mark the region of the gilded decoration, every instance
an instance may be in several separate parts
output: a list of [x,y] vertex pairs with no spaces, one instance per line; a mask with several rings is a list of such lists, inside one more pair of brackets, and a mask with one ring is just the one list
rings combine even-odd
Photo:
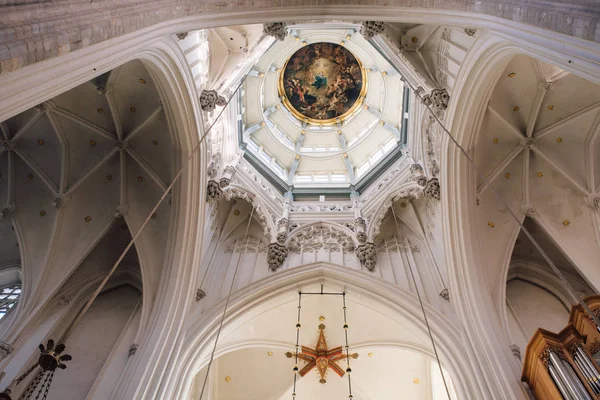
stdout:
[[321,42],[304,46],[291,56],[280,74],[279,93],[285,106],[289,109],[296,118],[305,121],[320,124],[333,124],[343,120],[353,113],[362,102],[366,91],[366,73],[359,60],[343,46],[337,44]]

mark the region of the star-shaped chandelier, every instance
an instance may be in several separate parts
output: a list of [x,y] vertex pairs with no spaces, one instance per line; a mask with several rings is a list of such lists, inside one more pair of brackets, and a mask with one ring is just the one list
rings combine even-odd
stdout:
[[[301,347],[301,351],[298,355],[298,358],[308,363],[300,370],[299,375],[303,377],[316,367],[320,377],[319,382],[325,385],[328,368],[331,368],[338,376],[343,377],[345,373],[344,369],[340,367],[337,363],[342,360],[349,358],[357,359],[359,354],[355,353],[348,355],[344,354],[342,346],[337,347],[330,350],[328,348],[325,333],[326,326],[322,322],[319,326],[319,335],[316,345],[314,349],[304,346]],[[287,358],[292,358],[296,355],[290,351],[286,353]]]

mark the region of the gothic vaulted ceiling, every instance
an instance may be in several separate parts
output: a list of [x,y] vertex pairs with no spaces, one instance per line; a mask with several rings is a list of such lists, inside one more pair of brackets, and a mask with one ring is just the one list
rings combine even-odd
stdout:
[[[6,210],[0,224],[0,266],[17,264],[22,266],[25,295],[31,295],[35,287],[36,298],[30,304],[42,305],[44,299],[51,295],[77,270],[75,276],[100,274],[112,265],[144,220],[171,180],[176,160],[176,150],[158,88],[149,72],[140,61],[133,61],[1,123],[0,152],[0,208]],[[162,267],[170,218],[169,202],[165,200],[136,244],[144,282],[144,297],[151,299]],[[138,260],[134,250],[124,261],[123,266],[131,263],[137,270]]]
[[[476,147],[476,161],[481,171],[522,221],[526,215],[533,219],[534,225],[529,224],[535,237],[563,270],[573,274],[579,273],[590,282],[598,279],[594,272],[600,255],[598,240],[598,223],[594,200],[600,187],[600,87],[566,72],[526,56],[521,55],[513,58],[501,74],[489,101],[481,126]],[[500,287],[506,278],[505,266],[509,262],[518,234],[518,226],[482,179],[477,178],[478,223],[481,235],[487,275],[492,288]],[[521,234],[513,256],[540,261],[538,251]]]

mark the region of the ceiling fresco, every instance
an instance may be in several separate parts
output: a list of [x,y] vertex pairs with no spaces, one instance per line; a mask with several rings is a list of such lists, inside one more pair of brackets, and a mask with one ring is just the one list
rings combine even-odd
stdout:
[[320,42],[303,47],[294,53],[287,62],[280,75],[280,94],[284,104],[295,116],[301,120],[323,124],[339,122],[351,114],[362,101],[366,91],[366,74],[359,60],[343,46],[332,43]]

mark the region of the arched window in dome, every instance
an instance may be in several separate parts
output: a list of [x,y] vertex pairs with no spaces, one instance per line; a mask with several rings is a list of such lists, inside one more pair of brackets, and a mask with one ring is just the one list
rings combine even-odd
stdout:
[[21,284],[12,284],[4,286],[0,289],[0,320],[15,306],[19,299],[21,294]]

